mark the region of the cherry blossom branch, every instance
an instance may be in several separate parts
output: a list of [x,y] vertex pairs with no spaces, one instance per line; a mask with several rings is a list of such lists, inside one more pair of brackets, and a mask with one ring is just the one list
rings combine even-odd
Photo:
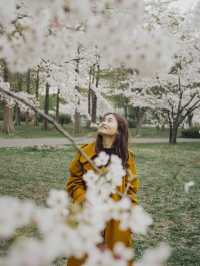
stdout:
[[78,152],[90,163],[92,167],[98,174],[102,174],[100,170],[94,163],[87,155],[83,150],[79,148],[72,136],[59,125],[54,119],[43,112],[30,103],[26,100],[20,97],[13,92],[9,90],[3,89],[5,88],[0,87],[0,92],[1,92],[14,99],[26,105],[27,106],[36,113],[43,117],[43,118],[47,120],[54,125],[57,130],[67,138]]
[[[55,126],[55,128],[69,140],[77,151],[90,163],[93,169],[96,172],[101,176],[107,173],[108,169],[104,169],[103,171],[96,166],[94,162],[90,159],[84,151],[78,147],[78,146],[75,142],[72,136],[59,125],[54,119],[43,112],[37,108],[32,104],[26,100],[20,97],[13,92],[9,90],[3,89],[1,86],[0,88],[0,92],[1,92],[14,99],[26,105],[27,106],[36,113],[40,115],[45,119],[46,119]],[[132,175],[131,171],[128,168],[128,174],[131,178],[132,179],[127,182],[127,186],[126,189],[124,193],[120,193],[119,191],[116,191],[116,195],[117,194],[121,196],[127,195],[128,190],[131,185],[131,181],[136,177]]]

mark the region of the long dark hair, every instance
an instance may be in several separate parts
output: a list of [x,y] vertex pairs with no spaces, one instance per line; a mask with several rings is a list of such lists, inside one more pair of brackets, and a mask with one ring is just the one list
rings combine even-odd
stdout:
[[[104,114],[102,118],[103,120],[107,115],[111,114],[116,118],[118,126],[118,133],[112,146],[116,155],[117,155],[121,158],[123,167],[125,168],[127,167],[128,153],[128,124],[126,119],[120,115],[114,112],[109,112],[105,114]],[[101,151],[103,150],[103,139],[102,135],[98,134],[97,133],[95,148],[97,154]]]

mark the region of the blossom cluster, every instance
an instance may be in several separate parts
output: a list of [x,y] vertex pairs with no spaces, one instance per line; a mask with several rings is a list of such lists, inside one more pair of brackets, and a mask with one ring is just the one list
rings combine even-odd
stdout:
[[[126,247],[121,243],[116,243],[113,251],[106,249],[101,251],[97,245],[103,241],[101,232],[105,228],[105,224],[111,219],[116,219],[120,221],[122,229],[129,228],[136,234],[146,234],[148,228],[153,222],[151,216],[140,206],[133,206],[126,195],[121,195],[121,200],[115,201],[110,196],[110,192],[113,192],[113,187],[119,185],[119,176],[125,175],[124,174],[120,160],[115,157],[111,161],[111,169],[98,177],[94,172],[90,172],[84,176],[88,186],[86,196],[86,200],[83,206],[72,204],[71,200],[68,196],[67,192],[54,189],[50,191],[46,202],[46,206],[39,206],[29,200],[21,200],[6,196],[0,198],[0,239],[8,239],[14,235],[17,229],[23,228],[30,224],[34,224],[39,232],[40,238],[19,238],[10,248],[6,256],[0,258],[0,264],[7,266],[15,265],[20,266],[40,266],[49,265],[57,258],[61,256],[67,258],[75,255],[78,259],[87,254],[87,258],[84,265],[86,266],[127,265],[127,261],[134,258],[134,250]],[[144,256],[136,265],[146,265],[147,258],[151,266],[152,265],[160,266],[170,256],[170,248],[167,244],[163,244],[155,250],[147,250]],[[101,154],[99,161],[105,161]],[[158,254],[157,249],[160,251]]]

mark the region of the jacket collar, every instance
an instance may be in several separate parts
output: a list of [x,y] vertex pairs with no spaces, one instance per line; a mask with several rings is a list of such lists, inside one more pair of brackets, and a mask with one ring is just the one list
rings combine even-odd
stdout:
[[[90,159],[94,157],[96,155],[95,146],[95,142],[91,142],[93,143],[86,144],[82,146],[81,147],[81,148],[87,155]],[[128,150],[128,163],[129,167],[132,161],[133,159],[134,161],[134,155],[132,151]],[[87,159],[83,156],[81,154],[80,158],[80,162],[84,164],[85,163],[87,162]]]
[[[87,155],[90,159],[94,156],[96,155],[95,146],[95,142],[94,142],[81,146],[81,148]],[[80,162],[82,163],[86,163],[87,161],[85,157],[81,155],[80,158]]]

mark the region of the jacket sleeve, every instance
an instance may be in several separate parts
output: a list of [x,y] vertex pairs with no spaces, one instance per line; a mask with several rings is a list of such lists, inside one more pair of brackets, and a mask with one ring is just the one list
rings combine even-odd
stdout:
[[82,177],[84,173],[83,170],[83,168],[80,162],[80,153],[78,152],[73,160],[70,162],[69,167],[69,171],[70,175],[68,177],[65,185],[65,189],[66,189],[69,195],[70,195],[74,202],[79,203],[83,202],[85,199],[86,190],[86,186],[85,182]]
[[134,206],[138,204],[138,199],[136,194],[138,190],[140,187],[140,182],[137,176],[137,172],[136,168],[135,157],[133,153],[129,151],[128,167],[127,170],[128,173],[125,179],[125,189],[127,192],[127,194],[130,198]]

